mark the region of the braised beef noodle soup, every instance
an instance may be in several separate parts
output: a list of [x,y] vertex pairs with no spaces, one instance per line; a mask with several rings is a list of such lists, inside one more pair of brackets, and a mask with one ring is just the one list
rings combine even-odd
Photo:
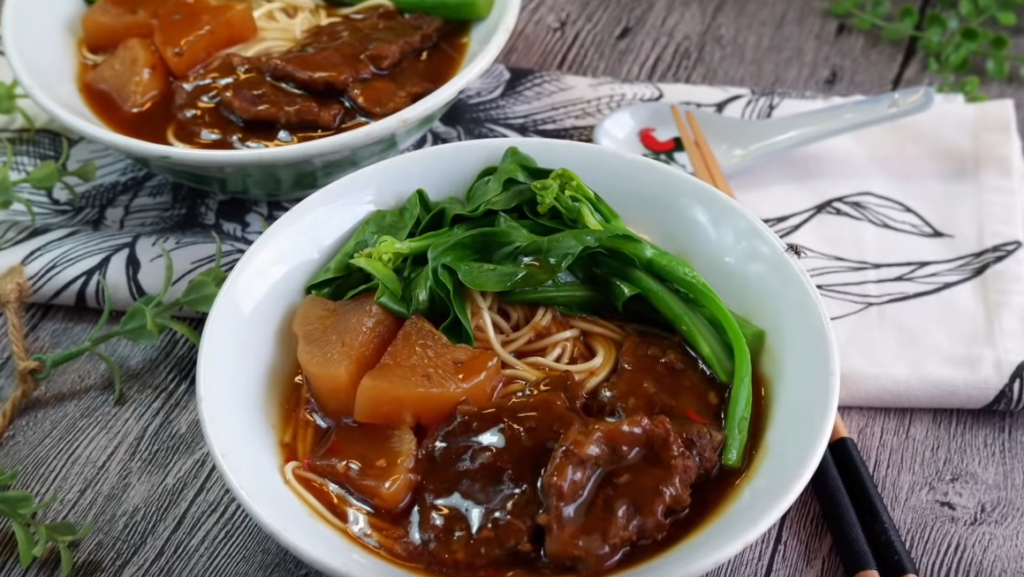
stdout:
[[359,128],[404,109],[450,80],[458,72],[469,43],[468,24],[419,13],[401,14],[388,1],[374,0],[348,7],[335,6],[320,0],[98,0],[83,16],[79,84],[84,100],[99,119],[116,132],[151,142],[186,147],[212,149],[264,148],[308,141]]
[[758,327],[726,308],[694,268],[627,228],[612,208],[570,171],[539,168],[531,158],[510,147],[500,165],[484,170],[465,197],[436,202],[419,190],[400,207],[373,213],[313,280],[292,321],[299,371],[287,384],[281,432],[283,478],[306,503],[341,532],[384,557],[426,574],[483,577],[546,575],[606,575],[641,561],[677,543],[709,520],[728,499],[754,463],[763,430],[766,397],[753,365],[766,336]]

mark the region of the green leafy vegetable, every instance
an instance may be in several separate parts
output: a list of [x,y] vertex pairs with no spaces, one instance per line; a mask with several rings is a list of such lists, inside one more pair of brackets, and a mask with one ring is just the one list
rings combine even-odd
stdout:
[[649,319],[679,333],[722,383],[730,384],[726,414],[726,440],[721,462],[730,468],[743,466],[751,410],[753,373],[751,351],[761,351],[765,332],[730,311],[694,268],[685,261],[640,238],[626,227],[618,213],[569,169],[544,169],[516,148],[509,148],[498,165],[482,171],[463,199],[431,200],[422,189],[412,194],[402,206],[373,213],[307,287],[309,293],[342,300],[373,290],[379,304],[404,318],[417,313],[434,322],[451,342],[473,344],[473,332],[465,294],[467,289],[500,293],[506,300],[559,306],[568,311],[599,314],[618,311],[631,317]]
[[173,279],[173,264],[170,254],[161,247],[165,268],[165,276],[160,294],[141,297],[128,309],[116,328],[106,329],[112,310],[112,302],[106,282],[101,279],[104,307],[100,319],[82,344],[67,350],[51,354],[33,356],[32,360],[39,362],[43,367],[33,375],[39,380],[49,379],[54,369],[88,354],[96,356],[108,367],[114,382],[114,400],[119,403],[123,397],[123,381],[120,369],[114,360],[98,348],[106,342],[119,338],[142,344],[154,342],[169,330],[180,334],[198,346],[200,336],[192,327],[173,318],[173,314],[182,309],[208,313],[216,295],[228,275],[221,267],[222,253],[221,239],[217,238],[215,265],[192,278],[179,299],[169,301],[165,300]]
[[[397,10],[407,13],[424,13],[451,20],[459,20],[472,21],[485,19],[490,13],[493,6],[494,0],[391,0]],[[347,5],[357,5],[365,0],[327,0],[330,4]]]
[[0,516],[10,521],[17,542],[19,559],[22,567],[27,568],[37,559],[44,555],[51,544],[58,549],[61,560],[61,576],[66,577],[71,573],[74,559],[69,545],[86,537],[92,530],[92,524],[81,525],[66,521],[44,523],[37,520],[35,515],[51,506],[57,499],[57,492],[40,502],[29,492],[11,488],[20,476],[17,470],[8,471],[0,467]]
[[960,92],[970,101],[984,100],[986,96],[980,92],[980,78],[974,73],[982,71],[993,80],[1007,80],[1015,69],[1020,76],[1024,78],[1024,56],[1012,53],[1011,35],[1018,21],[1018,13],[1024,5],[1021,0],[944,0],[931,3],[924,14],[912,5],[903,6],[896,12],[887,0],[831,0],[827,8],[832,15],[849,20],[857,29],[879,32],[884,38],[902,41],[910,38],[927,58],[928,71],[939,78],[939,91]]

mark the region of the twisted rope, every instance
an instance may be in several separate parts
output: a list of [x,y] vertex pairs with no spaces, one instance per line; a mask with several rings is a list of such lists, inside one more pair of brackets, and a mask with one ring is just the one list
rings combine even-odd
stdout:
[[25,401],[29,399],[39,387],[39,382],[32,374],[44,368],[40,363],[29,358],[25,341],[24,326],[24,306],[31,293],[31,288],[25,276],[23,267],[19,265],[10,269],[0,277],[0,305],[6,318],[10,345],[15,364],[15,374],[16,388],[7,399],[0,410],[0,439],[4,436]]

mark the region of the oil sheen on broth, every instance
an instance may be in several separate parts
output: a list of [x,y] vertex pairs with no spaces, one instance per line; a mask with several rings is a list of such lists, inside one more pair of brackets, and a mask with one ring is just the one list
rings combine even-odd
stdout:
[[[608,377],[584,393],[588,380],[555,370],[532,382],[502,376],[492,402],[464,402],[427,426],[417,425],[396,436],[395,429],[338,418],[335,424],[312,399],[301,372],[288,385],[283,409],[282,446],[284,463],[300,463],[304,472],[293,477],[337,528],[376,554],[425,574],[483,577],[610,574],[643,561],[680,541],[710,519],[746,473],[761,441],[765,400],[762,383],[756,379],[747,455],[742,469],[729,469],[718,465],[727,392],[678,338],[585,317],[564,317],[555,313],[547,334],[555,334],[569,326],[590,326],[596,331],[582,336],[596,341],[612,334],[618,359]],[[391,344],[378,367],[416,354],[403,349],[409,320],[395,338],[395,325],[381,330]],[[357,419],[361,414],[359,397],[368,381],[363,381],[353,405]],[[307,351],[300,350],[301,365],[316,368]],[[348,308],[349,322],[358,324],[361,312]],[[303,319],[322,334],[327,325]],[[535,309],[526,308],[522,315],[531,319]],[[367,304],[317,305],[359,307]],[[418,343],[432,342],[427,333]],[[379,490],[389,482],[395,490]],[[415,381],[417,372],[404,375]]]
[[[265,23],[252,17],[252,9],[265,0],[99,0],[83,20],[85,35],[80,56],[79,85],[85,102],[102,122],[120,134],[155,143],[207,149],[265,148],[313,140],[358,128],[402,110],[450,80],[460,67],[469,43],[468,25],[419,14],[400,14],[384,3],[345,11],[320,5],[320,19],[328,23],[306,29],[290,46],[260,39]],[[151,37],[144,31],[119,41],[109,37],[115,25],[142,13],[151,19]],[[204,44],[195,40],[204,29],[212,39]],[[216,24],[231,16],[233,24]],[[236,9],[220,15],[226,5]]]

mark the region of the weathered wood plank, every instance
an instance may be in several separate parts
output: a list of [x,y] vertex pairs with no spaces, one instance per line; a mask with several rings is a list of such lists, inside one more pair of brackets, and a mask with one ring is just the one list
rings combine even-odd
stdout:
[[734,0],[706,1],[650,0],[638,1],[616,0],[527,0],[516,32],[501,59],[509,65],[559,70],[586,75],[605,75],[633,79],[795,89],[844,94],[888,91],[899,70],[904,47],[860,34],[824,14],[821,3],[783,0]]

